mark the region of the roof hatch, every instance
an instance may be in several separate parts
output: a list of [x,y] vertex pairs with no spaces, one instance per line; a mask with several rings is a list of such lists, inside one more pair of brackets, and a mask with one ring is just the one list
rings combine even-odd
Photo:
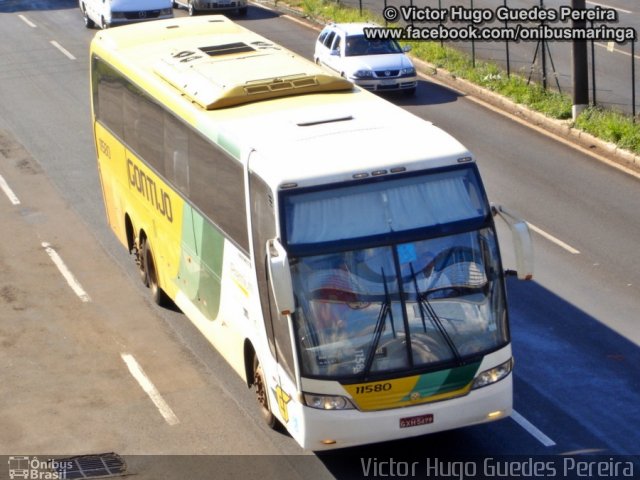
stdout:
[[225,35],[224,43],[204,45],[193,49],[174,50],[156,64],[155,73],[172,85],[193,102],[208,110],[277,97],[308,93],[349,90],[354,86],[345,79],[328,73],[313,63],[257,35],[251,35],[249,39],[246,34],[233,39],[229,38],[234,35]]

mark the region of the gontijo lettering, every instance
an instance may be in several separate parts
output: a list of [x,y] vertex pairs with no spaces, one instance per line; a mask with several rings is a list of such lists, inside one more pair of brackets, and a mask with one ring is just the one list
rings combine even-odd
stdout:
[[129,184],[133,187],[155,207],[161,215],[162,215],[170,222],[174,221],[172,211],[171,200],[169,196],[161,187],[157,187],[156,182],[141,170],[131,159],[127,158],[127,165]]

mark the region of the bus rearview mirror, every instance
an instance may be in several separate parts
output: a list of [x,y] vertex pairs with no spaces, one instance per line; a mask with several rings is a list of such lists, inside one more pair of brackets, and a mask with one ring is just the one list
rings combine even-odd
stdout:
[[278,312],[282,315],[291,315],[295,309],[295,302],[293,294],[291,275],[287,253],[281,243],[276,239],[272,239],[267,242],[267,250],[269,277],[271,288]]
[[492,205],[492,213],[501,217],[508,226],[512,234],[518,278],[522,280],[529,280],[533,278],[533,246],[530,231],[527,223],[500,205]]

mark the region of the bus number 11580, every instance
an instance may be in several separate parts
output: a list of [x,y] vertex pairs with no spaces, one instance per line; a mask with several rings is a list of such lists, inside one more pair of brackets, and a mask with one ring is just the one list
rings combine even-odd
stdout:
[[371,384],[359,386],[356,389],[356,394],[374,393],[386,391],[390,391],[392,388],[392,383],[378,383],[376,384]]

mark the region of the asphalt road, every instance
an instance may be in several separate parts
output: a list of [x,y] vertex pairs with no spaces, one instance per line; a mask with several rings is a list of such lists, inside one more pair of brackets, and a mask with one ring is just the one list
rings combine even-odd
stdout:
[[[581,152],[514,122],[424,78],[414,99],[388,98],[451,132],[476,154],[491,201],[514,208],[535,227],[536,279],[528,283],[508,282],[515,359],[515,418],[420,438],[351,449],[345,458],[301,452],[288,436],[264,428],[255,409],[253,396],[181,314],[152,306],[131,262],[106,225],[90,130],[87,58],[92,31],[85,30],[75,1],[33,2],[0,4],[0,173],[21,203],[14,204],[9,194],[0,194],[0,370],[3,380],[0,408],[0,455],[72,455],[112,451],[127,455],[204,454],[267,455],[256,462],[252,457],[182,458],[166,465],[164,457],[132,457],[132,470],[143,478],[203,478],[212,470],[224,477],[232,475],[292,478],[362,478],[361,458],[410,457],[421,461],[436,457],[581,454],[638,455],[640,388],[640,257],[638,253],[640,194],[638,179],[612,169]],[[299,23],[252,6],[242,24],[310,58],[316,32]],[[131,353],[161,394],[179,422],[152,403],[136,382],[124,359]],[[70,288],[52,262],[47,245],[57,251],[91,300],[86,302]],[[508,264],[508,237],[501,238]]]

